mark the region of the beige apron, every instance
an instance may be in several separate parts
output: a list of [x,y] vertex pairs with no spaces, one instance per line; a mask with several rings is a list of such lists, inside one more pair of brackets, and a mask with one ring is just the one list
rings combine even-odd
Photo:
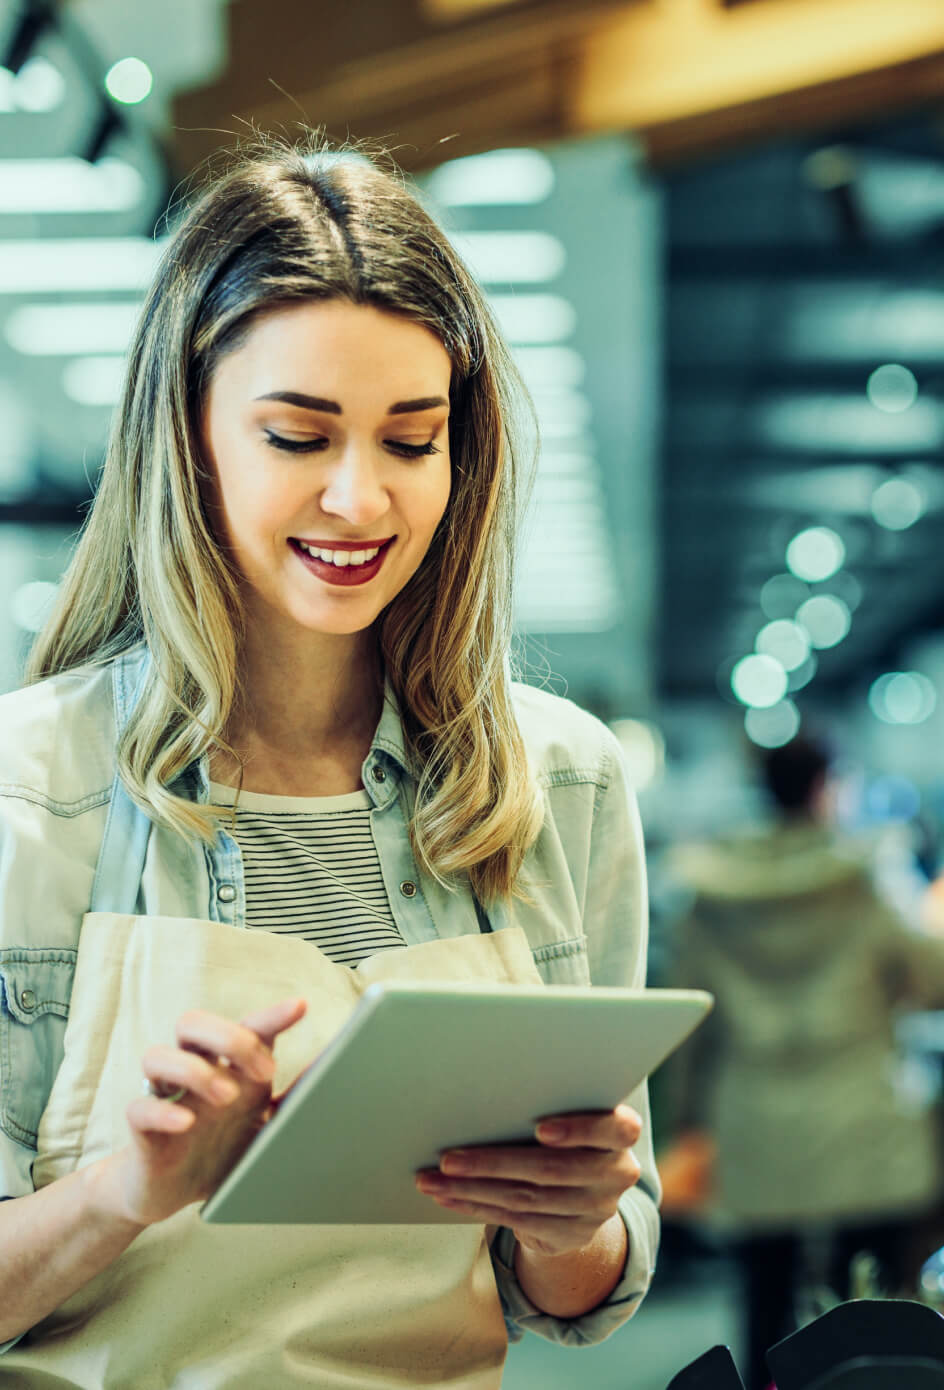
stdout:
[[[423,1386],[468,1390],[499,1388],[508,1343],[483,1226],[465,1225],[395,1226],[217,1226],[201,1222],[196,1204],[147,1229],[110,1267],[43,1321],[0,1361],[3,1390],[254,1390],[313,1385],[325,1390],[379,1390]],[[312,943],[202,920],[91,913],[84,918],[62,1064],[41,1122],[33,1177],[38,1188],[127,1144],[125,1107],[141,1091],[141,1056],[151,1043],[174,1041],[175,1019],[187,1009],[202,1008],[235,1019],[286,997],[303,996],[309,1003],[305,1018],[277,1039],[275,1091],[285,1088],[336,1032],[369,982],[385,979],[541,982],[521,928],[430,942],[375,954],[354,971],[329,961]]]

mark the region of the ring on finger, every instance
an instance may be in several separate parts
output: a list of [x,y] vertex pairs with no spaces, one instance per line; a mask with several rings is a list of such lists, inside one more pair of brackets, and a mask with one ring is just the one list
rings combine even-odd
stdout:
[[142,1089],[143,1093],[171,1103],[179,1101],[187,1092],[187,1087],[180,1087],[170,1092],[164,1092],[149,1078],[145,1077],[142,1082]]

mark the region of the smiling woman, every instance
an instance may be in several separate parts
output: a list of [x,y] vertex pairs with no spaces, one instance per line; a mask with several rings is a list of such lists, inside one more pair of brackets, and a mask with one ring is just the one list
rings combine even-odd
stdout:
[[657,1193],[645,1085],[611,1112],[543,1117],[530,1146],[467,1145],[415,1177],[431,1216],[429,1225],[223,1227],[201,1222],[196,1206],[216,1190],[304,1068],[336,1035],[355,972],[369,961],[369,978],[642,986],[646,954],[645,878],[638,818],[612,735],[570,703],[510,679],[512,575],[518,504],[527,478],[515,432],[522,396],[509,355],[467,267],[397,174],[312,141],[245,154],[198,198],[171,238],[139,322],[98,492],[54,612],[32,653],[28,688],[2,699],[0,731],[0,1179],[0,1259],[0,1355],[17,1382],[112,1390],[128,1385],[229,1390],[251,1384],[498,1389],[507,1343],[527,1329],[574,1346],[601,1340],[633,1313],[649,1285],[657,1241]]

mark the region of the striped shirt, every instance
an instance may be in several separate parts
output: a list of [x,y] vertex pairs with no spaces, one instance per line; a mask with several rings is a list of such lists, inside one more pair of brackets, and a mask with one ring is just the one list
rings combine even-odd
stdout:
[[[366,790],[339,796],[308,798],[241,792],[233,826],[226,827],[239,846],[243,862],[248,928],[296,936],[313,943],[334,962],[351,966],[377,951],[406,945],[392,916],[370,824],[371,803]],[[213,782],[210,787],[211,802],[219,806],[233,806],[236,789]]]

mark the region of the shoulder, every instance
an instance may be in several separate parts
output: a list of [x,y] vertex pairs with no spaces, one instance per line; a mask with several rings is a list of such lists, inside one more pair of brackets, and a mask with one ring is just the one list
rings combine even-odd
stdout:
[[530,764],[539,783],[547,786],[566,782],[586,782],[605,790],[622,768],[619,744],[609,729],[598,719],[568,699],[522,683],[514,682],[511,687],[515,712]]
[[111,666],[85,668],[58,675],[0,697],[0,796],[33,800],[58,814],[73,815],[107,796],[114,776],[115,744]]

